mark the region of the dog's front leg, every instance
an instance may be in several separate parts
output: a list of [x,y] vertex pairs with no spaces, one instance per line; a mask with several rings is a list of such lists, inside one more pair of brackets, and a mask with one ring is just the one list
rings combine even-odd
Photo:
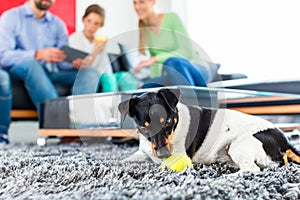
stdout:
[[127,158],[122,161],[126,161],[130,162],[139,161],[145,161],[150,159],[154,162],[158,164],[162,163],[161,162],[161,160],[153,156],[152,150],[148,140],[141,134],[139,132],[139,147],[138,151],[137,151],[133,154]]
[[138,150],[127,158],[123,159],[122,161],[126,162],[130,162],[143,161],[150,160],[150,159],[146,153],[140,150]]

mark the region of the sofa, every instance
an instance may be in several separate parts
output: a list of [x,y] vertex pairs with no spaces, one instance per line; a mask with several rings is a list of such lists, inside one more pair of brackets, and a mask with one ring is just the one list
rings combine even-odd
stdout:
[[[26,90],[22,81],[18,80],[12,80],[12,97],[13,95],[12,109],[11,116],[13,121],[20,120],[35,120],[38,118],[38,114],[33,103],[32,102]],[[59,96],[66,96],[70,95],[70,87],[58,85],[55,85],[56,90],[57,89]]]
[[[16,80],[12,80],[13,99],[12,112],[12,119],[15,120],[38,119],[38,114],[26,90],[22,81]],[[131,69],[135,63],[131,61],[137,55],[130,55],[126,53],[126,48],[124,44],[117,43],[119,50],[112,52],[107,52],[107,58],[109,61],[113,72],[123,71],[127,71]],[[246,78],[245,74],[240,74],[220,74],[215,81],[220,81],[236,79]],[[71,88],[66,86],[59,85],[55,85],[56,88],[60,97],[67,96],[71,94]],[[101,87],[100,85],[98,92],[101,92]],[[144,75],[140,75],[142,80]]]
[[210,84],[210,86],[215,87],[220,87],[231,89],[247,90],[260,91],[272,92],[279,93],[300,94],[299,85],[300,87],[300,80],[298,79],[281,79],[261,80],[241,79],[231,79],[230,81],[222,82],[222,84],[214,83]]

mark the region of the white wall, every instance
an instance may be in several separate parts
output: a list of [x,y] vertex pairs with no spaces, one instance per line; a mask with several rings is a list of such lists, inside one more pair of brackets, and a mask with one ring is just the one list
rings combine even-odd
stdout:
[[275,79],[300,78],[298,73],[300,66],[300,61],[299,57],[300,51],[300,16],[298,0],[232,0],[189,0],[187,7],[188,30],[192,39],[194,39],[208,54],[214,61],[222,63],[221,71],[226,72],[241,72],[247,74],[250,78],[257,79]]
[[[243,0],[178,0],[157,0],[157,6],[161,12],[175,11],[180,15],[186,25],[191,37],[197,44],[203,48],[214,62],[218,62],[222,65],[220,71],[224,73],[238,72],[247,74],[251,78],[255,79],[296,78],[300,77],[297,73],[300,62],[299,56],[300,52],[300,13],[298,10],[298,0]],[[137,17],[133,9],[133,0],[77,0],[77,21],[76,26],[77,30],[82,30],[81,18],[87,6],[93,3],[97,3],[104,7],[106,11],[106,19],[105,26],[98,32],[111,37],[137,29]],[[133,38],[138,39],[135,34]]]
[[[133,0],[76,0],[76,30],[82,30],[83,28],[82,20],[81,19],[83,15],[85,10],[89,5],[94,3],[98,4],[104,8],[106,12],[106,16],[105,23],[104,27],[100,30],[99,29],[99,34],[103,34],[112,37],[119,34],[137,29],[138,20],[135,12],[133,6]],[[168,12],[170,9],[170,4],[171,6],[170,0],[157,0],[157,6],[161,12]]]
[[99,33],[102,33],[110,37],[112,37],[117,34],[136,28],[137,24],[137,19],[131,4],[131,0],[77,0],[76,11],[76,30],[78,31],[83,29],[83,25],[81,20],[85,10],[89,5],[94,3],[98,4],[104,8],[106,12],[105,24],[103,28],[99,30]]

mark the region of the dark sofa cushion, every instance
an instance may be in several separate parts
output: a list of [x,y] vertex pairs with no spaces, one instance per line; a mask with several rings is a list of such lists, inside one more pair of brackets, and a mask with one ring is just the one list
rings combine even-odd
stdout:
[[[28,94],[26,89],[25,89],[23,81],[17,80],[13,80],[12,83],[12,87],[13,101],[12,108],[14,109],[33,110],[35,109],[35,107],[30,98]],[[61,96],[66,96],[70,95],[70,86],[55,85],[55,87],[60,97]]]
[[108,53],[109,61],[110,59],[111,66],[114,73],[122,71],[130,71],[132,68],[133,67],[129,61],[126,55],[126,53],[125,49],[122,44],[118,43],[119,48],[120,50],[120,54],[118,54]]
[[35,109],[35,108],[26,90],[22,81],[14,80],[13,79],[12,83],[13,105],[12,106],[13,109],[21,109],[30,110]]

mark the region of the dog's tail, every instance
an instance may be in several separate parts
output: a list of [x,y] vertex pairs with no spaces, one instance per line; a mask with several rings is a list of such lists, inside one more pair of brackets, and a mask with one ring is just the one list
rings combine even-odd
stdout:
[[295,163],[300,164],[300,152],[294,147],[290,144],[289,143],[289,148],[283,153],[283,157],[284,165],[287,166],[289,160]]

